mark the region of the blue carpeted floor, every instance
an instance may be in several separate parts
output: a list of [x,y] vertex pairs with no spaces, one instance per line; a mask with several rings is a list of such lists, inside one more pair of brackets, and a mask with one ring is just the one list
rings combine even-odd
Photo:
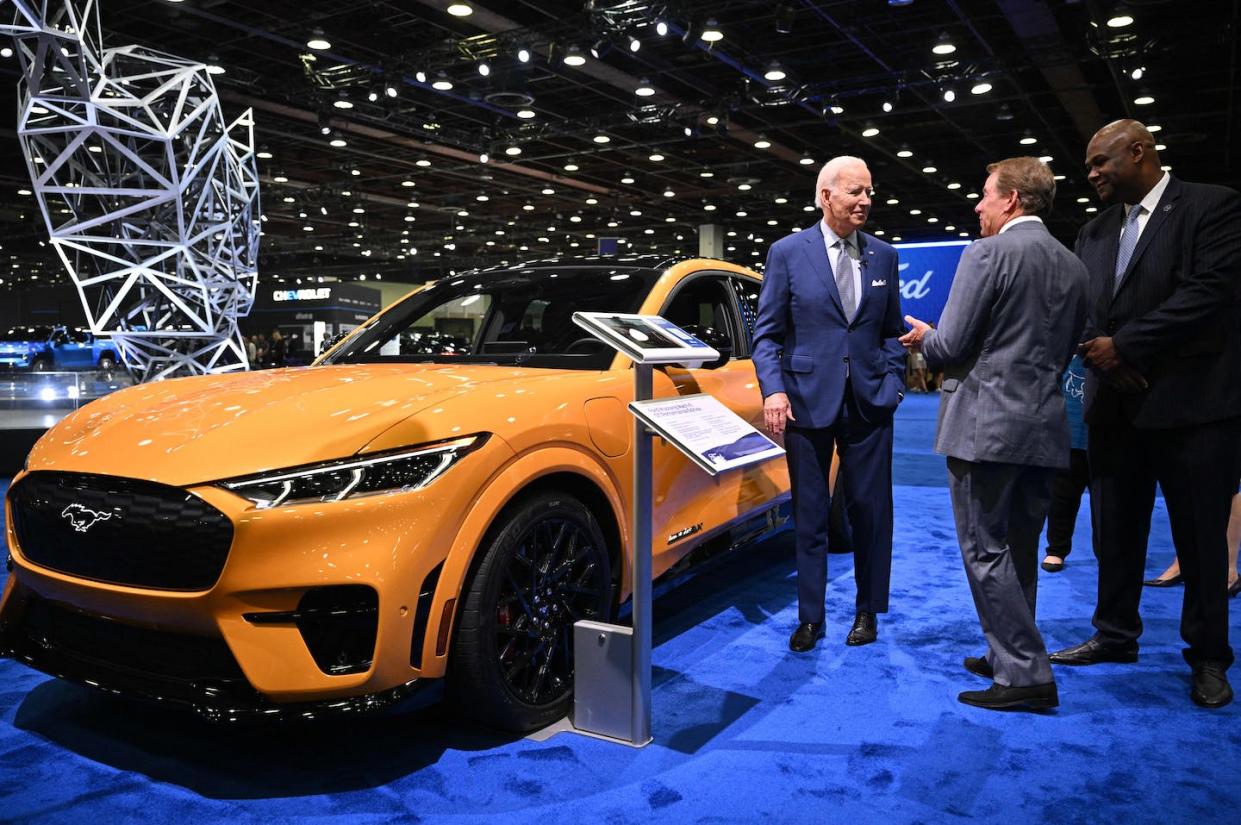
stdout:
[[[1046,715],[989,712],[957,704],[956,692],[985,684],[961,670],[961,657],[981,651],[980,636],[955,542],[941,458],[929,452],[936,408],[935,396],[911,396],[900,410],[896,438],[897,520],[892,612],[881,619],[880,642],[860,649],[842,645],[852,612],[851,559],[831,556],[828,639],[812,655],[792,656],[785,646],[796,616],[790,535],[785,533],[656,602],[654,744],[639,751],[565,733],[542,743],[504,738],[456,722],[437,707],[359,723],[239,730],[216,728],[49,679],[10,661],[0,662],[0,821],[76,822],[275,821],[338,818],[361,822],[411,821],[602,822],[1012,822],[1235,822],[1241,759],[1241,703],[1213,713],[1192,706],[1177,632],[1181,590],[1147,591],[1142,607],[1146,626],[1140,663],[1057,670],[1062,707]],[[1079,549],[1063,574],[1043,575],[1039,620],[1050,648],[1077,642],[1090,634],[1096,569],[1084,513],[1077,532]],[[1148,571],[1159,572],[1172,554],[1163,510],[1156,514]]]

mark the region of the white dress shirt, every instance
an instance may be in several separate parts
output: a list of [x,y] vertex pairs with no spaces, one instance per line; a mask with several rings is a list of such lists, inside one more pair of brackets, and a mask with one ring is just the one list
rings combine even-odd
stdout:
[[[1139,240],[1150,217],[1153,213],[1167,188],[1170,181],[1170,173],[1165,172],[1159,181],[1137,205],[1142,209],[1137,219]],[[1124,204],[1125,214],[1123,218],[1127,218],[1134,205]],[[1120,233],[1126,220],[1122,219]]]
[[856,230],[843,238],[837,235],[823,218],[820,223],[829,262],[829,267],[834,281],[840,250],[836,245],[839,241],[843,241],[851,262],[852,275],[855,300],[860,306],[862,294],[862,286],[859,241]]
[[1025,222],[1034,222],[1043,223],[1041,217],[1032,215],[1023,215],[1012,219],[1005,223],[999,230],[997,234],[1001,234],[1013,226]]

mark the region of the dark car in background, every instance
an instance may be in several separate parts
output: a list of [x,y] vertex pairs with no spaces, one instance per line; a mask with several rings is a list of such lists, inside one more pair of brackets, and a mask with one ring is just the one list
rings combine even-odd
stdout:
[[110,370],[115,368],[119,361],[114,344],[110,339],[97,337],[87,329],[58,326],[37,325],[12,327],[0,336],[0,369],[46,372],[51,371]]

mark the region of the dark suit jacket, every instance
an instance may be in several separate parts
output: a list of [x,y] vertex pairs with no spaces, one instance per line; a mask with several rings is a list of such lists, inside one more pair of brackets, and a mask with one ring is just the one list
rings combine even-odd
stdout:
[[858,232],[862,266],[859,304],[852,323],[847,323],[818,221],[811,227],[778,240],[769,249],[754,334],[753,358],[763,398],[780,391],[788,395],[797,427],[831,427],[841,410],[847,374],[851,378],[853,393],[863,415],[874,423],[895,409],[904,385],[904,353],[898,339],[904,330],[900,302],[897,253],[892,246],[865,233]]
[[927,331],[922,346],[929,366],[945,370],[934,449],[941,454],[973,462],[988,461],[1057,468],[1068,467],[1070,443],[1061,378],[1080,338],[1087,311],[1087,270],[1066,247],[1051,236],[1043,223],[1028,220],[970,245],[961,257],[938,329]]
[[1139,393],[1122,393],[1110,388],[1092,369],[1087,378],[1084,415],[1091,426],[1123,418],[1137,428],[1167,428],[1204,423],[1241,415],[1241,194],[1221,186],[1187,183],[1173,177],[1141,234],[1120,285],[1113,297],[1114,273],[1124,208],[1115,204],[1081,229],[1074,250],[1090,271],[1090,321],[1084,336],[1110,335],[1121,357],[1145,376],[1150,389]]

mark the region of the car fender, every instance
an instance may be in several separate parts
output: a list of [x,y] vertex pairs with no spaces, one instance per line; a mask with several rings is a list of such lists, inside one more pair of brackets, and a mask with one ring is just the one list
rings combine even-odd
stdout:
[[[435,656],[424,655],[424,677],[443,676],[452,639],[451,635],[462,590],[484,538],[506,506],[541,478],[555,474],[572,473],[594,483],[606,497],[620,530],[623,562],[627,566],[629,525],[624,515],[618,480],[598,457],[579,447],[566,443],[556,443],[536,447],[512,458],[489,479],[463,520],[443,567],[430,614],[427,631],[427,650],[434,650]],[[442,647],[436,643],[441,637],[448,641]],[[440,630],[444,620],[450,623],[444,631]]]

